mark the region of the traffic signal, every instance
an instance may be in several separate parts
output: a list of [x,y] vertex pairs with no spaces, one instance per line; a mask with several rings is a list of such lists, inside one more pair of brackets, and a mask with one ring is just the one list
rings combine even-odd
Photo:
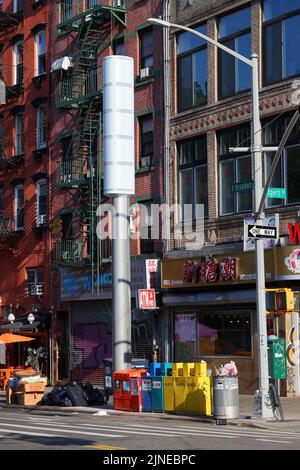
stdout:
[[299,310],[299,291],[293,291],[288,288],[282,288],[280,289],[265,289],[266,295],[266,310],[272,312],[290,312]]

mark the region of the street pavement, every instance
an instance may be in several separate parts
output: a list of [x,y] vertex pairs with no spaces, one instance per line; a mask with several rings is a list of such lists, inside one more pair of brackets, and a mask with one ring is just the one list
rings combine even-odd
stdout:
[[0,450],[62,450],[106,450],[110,451],[119,450],[205,450],[300,450],[300,433],[293,430],[269,430],[265,429],[227,426],[203,423],[194,421],[189,422],[178,419],[161,419],[157,417],[122,416],[106,415],[99,416],[92,413],[64,412],[7,408],[1,407],[0,412]]

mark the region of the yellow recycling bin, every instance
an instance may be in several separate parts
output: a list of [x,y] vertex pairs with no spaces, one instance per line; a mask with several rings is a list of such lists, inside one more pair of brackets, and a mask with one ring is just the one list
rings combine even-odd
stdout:
[[185,377],[174,377],[174,385],[175,407],[175,412],[178,413],[185,413],[186,411],[186,384],[187,378]]
[[202,361],[198,363],[195,363],[195,374],[193,374],[197,377],[207,377],[207,363],[204,361]]
[[164,411],[169,412],[174,412],[175,410],[175,403],[174,386],[174,382],[175,378],[171,377],[163,377],[164,389]]
[[211,385],[211,377],[187,377],[186,394],[186,411],[188,414],[207,415],[212,415]]
[[195,375],[195,363],[184,363],[183,366],[183,373],[184,377],[190,377]]
[[172,376],[175,377],[183,376],[183,369],[184,363],[172,363]]

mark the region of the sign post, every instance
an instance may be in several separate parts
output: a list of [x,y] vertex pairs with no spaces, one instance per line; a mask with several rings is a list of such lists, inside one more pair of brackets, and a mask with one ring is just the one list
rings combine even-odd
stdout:
[[262,238],[273,239],[277,239],[277,227],[272,227],[257,225],[248,225],[248,237],[253,238]]
[[139,302],[139,308],[142,309],[156,309],[156,296],[155,289],[140,289],[138,290]]

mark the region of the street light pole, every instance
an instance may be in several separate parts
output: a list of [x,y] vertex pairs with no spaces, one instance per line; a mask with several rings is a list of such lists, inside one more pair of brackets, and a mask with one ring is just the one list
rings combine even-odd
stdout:
[[[262,161],[261,128],[259,113],[259,81],[258,58],[256,54],[251,55],[251,60],[232,50],[220,43],[197,31],[187,27],[156,18],[149,18],[149,23],[163,27],[173,27],[196,35],[251,67],[252,73],[252,143],[251,147],[255,186],[254,203],[254,213],[257,214],[260,203],[262,191]],[[268,373],[267,340],[266,314],[265,295],[265,277],[264,254],[264,243],[263,239],[257,239],[255,251],[256,263],[256,287],[257,321],[258,353],[259,385],[259,395],[255,398],[259,400],[259,407],[256,407],[256,416],[263,418],[272,417],[272,409],[267,407],[269,382]],[[256,223],[262,225],[262,215]]]

